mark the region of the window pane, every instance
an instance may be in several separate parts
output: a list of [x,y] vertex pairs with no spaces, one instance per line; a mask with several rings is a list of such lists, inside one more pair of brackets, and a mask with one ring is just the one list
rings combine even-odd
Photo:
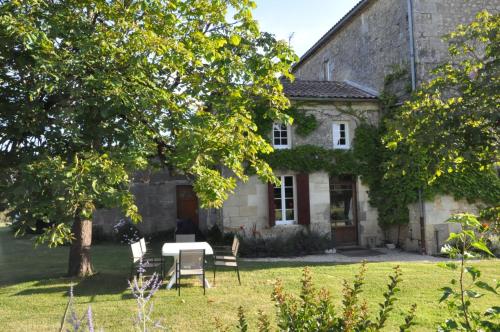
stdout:
[[280,127],[280,128],[282,131],[286,131],[287,130],[287,126],[285,124],[281,124]]
[[284,182],[286,187],[293,187],[293,177],[291,176],[285,176],[284,178]]
[[288,141],[287,138],[282,138],[281,141],[281,145],[288,145]]
[[282,209],[282,200],[280,199],[276,199],[274,200],[275,204],[275,208],[278,209]]
[[294,221],[294,210],[292,209],[287,209],[286,212],[286,220],[292,221],[293,219]]
[[343,123],[341,123],[339,127],[340,127],[340,131],[342,132],[345,131],[345,124]]
[[291,199],[287,199],[285,200],[286,208],[289,209],[293,209],[294,207],[294,201],[292,197]]
[[279,138],[275,138],[274,141],[274,145],[280,145],[280,139]]
[[277,221],[281,221],[282,219],[282,210],[280,209],[276,209],[275,212],[275,220]]
[[274,197],[277,198],[281,198],[281,188],[276,188],[275,186],[274,191]]
[[285,198],[293,198],[293,187],[286,187],[285,190]]
[[339,142],[338,145],[346,145],[346,139],[344,138],[340,138],[338,142]]

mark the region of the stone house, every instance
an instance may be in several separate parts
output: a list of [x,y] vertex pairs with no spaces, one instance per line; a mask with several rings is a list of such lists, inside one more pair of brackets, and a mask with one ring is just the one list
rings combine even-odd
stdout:
[[[406,78],[395,83],[392,89],[402,100],[409,91],[429,79],[431,69],[447,58],[447,45],[440,37],[455,29],[458,24],[468,24],[484,8],[494,14],[500,12],[500,0],[362,0],[308,50],[292,68],[297,80],[292,83],[284,82],[284,90],[294,105],[300,105],[300,110],[315,116],[319,124],[316,130],[305,138],[297,135],[295,127],[275,123],[269,137],[276,149],[290,149],[307,143],[330,149],[349,149],[360,116],[372,123],[378,123],[380,107],[377,97],[384,89],[385,77],[397,69],[409,73]],[[133,188],[144,221],[140,227],[147,232],[156,232],[173,228],[177,218],[188,217],[195,220],[201,229],[208,229],[217,219],[227,232],[243,230],[246,234],[257,233],[263,236],[283,236],[306,228],[333,237],[336,246],[349,245],[373,246],[379,244],[388,237],[394,239],[394,234],[384,234],[378,226],[377,212],[368,202],[368,188],[357,178],[348,174],[333,177],[323,171],[303,174],[278,169],[275,174],[281,178],[281,185],[276,187],[263,183],[254,176],[246,183],[241,183],[219,211],[206,211],[197,208],[196,197],[186,179],[173,177],[166,172],[139,177]],[[436,253],[451,229],[444,222],[451,213],[462,211],[475,211],[475,207],[446,195],[433,201],[410,206],[410,223],[400,234],[400,240],[408,250],[418,250],[424,242],[427,254]],[[99,226],[104,219],[117,218],[116,211],[98,211],[94,219]],[[347,108],[354,110],[356,114],[345,112]]]

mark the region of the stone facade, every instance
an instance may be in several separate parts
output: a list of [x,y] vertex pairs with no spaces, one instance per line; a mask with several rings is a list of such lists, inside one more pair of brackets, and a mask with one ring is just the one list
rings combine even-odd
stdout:
[[[235,191],[224,204],[222,210],[223,225],[226,232],[238,232],[247,236],[254,235],[266,237],[288,236],[305,228],[298,224],[269,226],[268,193],[267,184],[260,181],[256,176],[252,176],[247,183],[239,183]],[[333,148],[332,126],[335,121],[343,121],[348,123],[349,135],[348,135],[350,143],[354,137],[354,132],[360,117],[373,124],[377,124],[379,113],[379,107],[376,101],[331,102],[302,102],[295,104],[299,109],[316,117],[318,126],[314,132],[305,137],[301,137],[294,132],[296,127],[292,126],[291,135],[291,148],[307,144],[320,146],[329,149]],[[330,235],[331,231],[330,214],[330,182],[329,175],[323,171],[309,174],[310,221],[309,230],[325,235]],[[368,200],[367,188],[358,180],[356,186],[358,195],[357,202],[358,227],[358,232],[359,243],[363,245],[378,244],[382,241],[382,233],[378,227],[376,210],[369,205]],[[275,175],[296,175],[295,171],[275,170]]]
[[[412,13],[409,13],[408,0],[366,0],[359,3],[354,11],[350,13],[309,50],[294,68],[294,74],[300,80],[325,80],[325,60],[330,63],[330,71],[329,80],[344,81],[374,93],[383,92],[385,77],[396,70],[403,69],[409,73],[404,79],[396,82],[390,90],[400,96],[404,96],[410,82],[411,64],[410,17],[413,21],[413,32],[415,59],[415,78],[417,86],[431,78],[431,71],[448,57],[448,44],[441,38],[456,29],[459,24],[469,24],[479,11],[486,10],[493,14],[500,13],[500,0],[411,0]],[[431,202],[425,202],[425,245],[428,255],[437,253],[452,229],[444,221],[453,213],[467,211],[477,211],[476,206],[465,201],[455,201],[451,196],[442,196]],[[384,237],[389,241],[401,243],[407,250],[420,250],[420,213],[417,205],[411,205],[410,210],[410,225],[385,231]],[[368,206],[360,207],[360,217],[359,234],[364,234],[358,239],[361,245],[372,245],[374,238],[380,239],[380,230],[374,226],[377,218],[376,211]],[[366,190],[359,190],[358,195],[359,204],[367,203],[368,198],[363,196]]]
[[[298,79],[311,80],[324,80],[323,63],[327,60],[332,62],[330,80],[350,82],[380,93],[384,86],[384,78],[398,67],[410,71],[410,38],[407,0],[370,0],[347,21],[325,42],[314,52],[294,68],[294,73]],[[447,58],[447,45],[441,38],[452,31],[460,24],[470,23],[478,12],[485,9],[492,13],[500,13],[500,0],[412,0],[413,8],[413,31],[415,51],[417,84],[428,80],[432,69]]]
[[[446,195],[436,197],[434,201],[428,201],[424,203],[425,227],[425,242],[426,254],[438,254],[442,246],[445,242],[451,232],[455,232],[459,230],[459,226],[454,224],[444,222],[454,214],[461,213],[467,213],[478,214],[478,207],[464,200],[455,200],[452,196]],[[418,204],[411,204],[409,208],[410,223],[403,229],[400,237],[403,242],[405,249],[411,251],[420,251],[420,224],[419,220],[420,216],[420,209]]]
[[311,80],[324,80],[323,64],[327,59],[332,63],[330,79],[337,81],[348,81],[378,92],[382,90],[385,76],[390,73],[395,65],[405,66],[409,71],[409,43],[407,13],[407,5],[405,0],[380,0],[378,1],[371,1],[339,30],[335,35],[308,59],[295,68],[294,73],[298,79]]
[[491,13],[496,13],[500,12],[500,0],[414,0],[414,29],[417,70],[417,81],[420,83],[427,81],[430,77],[431,70],[448,58],[448,44],[442,40],[443,36],[455,30],[459,24],[468,24],[473,20],[477,13],[483,10],[487,10]]
[[[172,231],[176,228],[177,214],[176,185],[190,185],[189,181],[184,176],[171,176],[167,170],[152,172],[138,172],[135,176],[131,186],[131,191],[134,196],[141,215],[143,220],[135,226],[144,234],[149,235],[165,231]],[[106,234],[111,234],[113,230],[113,226],[119,222],[123,215],[118,209],[99,209],[94,214],[93,219],[94,227],[96,227]],[[209,210],[199,209],[199,226],[201,230],[207,230],[207,224],[213,223],[217,216],[215,210]]]

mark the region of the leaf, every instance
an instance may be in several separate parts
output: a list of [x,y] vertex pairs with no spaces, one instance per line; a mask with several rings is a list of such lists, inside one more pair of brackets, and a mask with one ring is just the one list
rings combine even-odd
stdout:
[[447,262],[445,263],[438,263],[438,266],[444,268],[450,269],[452,270],[456,270],[458,267],[459,266],[455,263],[451,262]]
[[449,287],[444,287],[440,289],[443,291],[443,294],[439,301],[439,303],[440,303],[446,300],[450,295],[454,293],[454,291]]
[[476,292],[472,290],[466,290],[464,293],[470,298],[479,298],[483,296],[483,294]]
[[486,316],[492,316],[499,315],[500,313],[500,307],[498,306],[494,306],[487,309],[484,314]]
[[473,242],[471,245],[475,248],[494,257],[494,255],[486,245],[484,242],[480,241],[475,241],[477,242]]
[[478,281],[474,283],[476,284],[475,285],[480,288],[496,294],[498,294],[496,290],[487,283],[483,281]]
[[465,266],[465,271],[470,274],[474,282],[479,276],[480,278],[481,273],[478,269],[472,266],[467,266],[466,268]]
[[241,37],[235,34],[234,34],[230,36],[229,40],[230,44],[234,46],[238,46],[239,45],[241,41]]

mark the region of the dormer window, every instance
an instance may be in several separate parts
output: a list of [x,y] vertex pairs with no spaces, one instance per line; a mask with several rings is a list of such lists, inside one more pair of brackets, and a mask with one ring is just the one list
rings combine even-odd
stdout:
[[275,123],[274,125],[273,123],[273,138],[272,136],[273,143],[273,147],[277,149],[288,149],[291,147],[290,126],[283,124],[279,123]]
[[349,149],[350,147],[349,136],[349,131],[348,122],[334,122],[333,125],[333,145],[334,149]]

